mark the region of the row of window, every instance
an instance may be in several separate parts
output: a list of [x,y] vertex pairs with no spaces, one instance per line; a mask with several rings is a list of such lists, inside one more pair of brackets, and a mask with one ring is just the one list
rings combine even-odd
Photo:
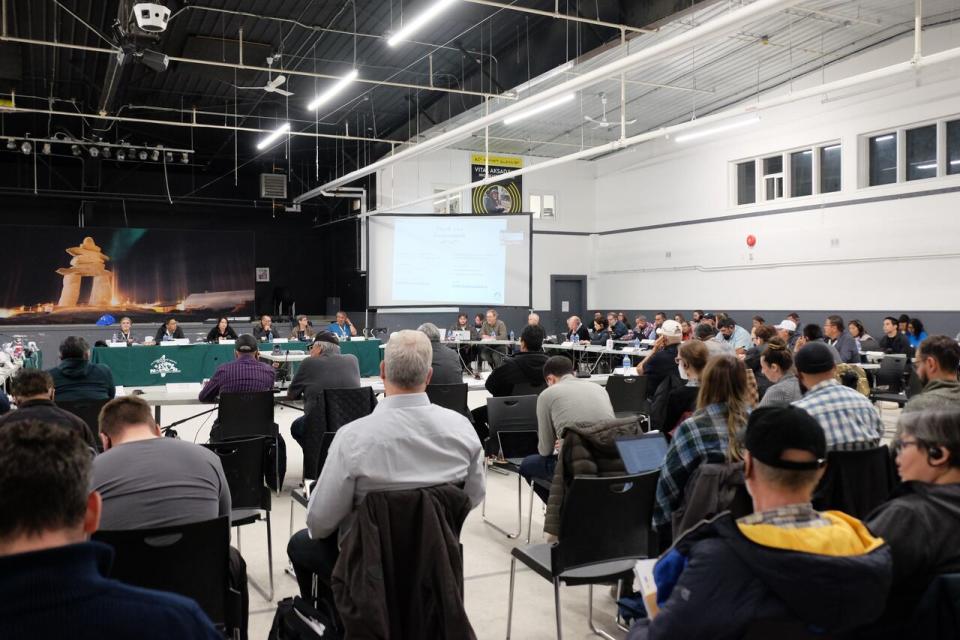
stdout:
[[[960,174],[960,118],[911,127],[906,127],[863,137],[865,170],[860,182],[862,186],[876,186],[956,174]],[[840,191],[842,184],[841,146],[839,141],[760,157],[735,163],[736,205],[743,205]]]

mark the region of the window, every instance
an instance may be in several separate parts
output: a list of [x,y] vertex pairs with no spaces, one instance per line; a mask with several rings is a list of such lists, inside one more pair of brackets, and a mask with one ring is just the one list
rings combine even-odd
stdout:
[[783,155],[778,155],[769,157],[763,159],[764,195],[764,200],[775,200],[783,197]]
[[790,154],[790,195],[794,197],[807,196],[813,194],[813,155],[812,150],[807,150],[795,152]]
[[[433,207],[434,213],[447,213],[452,214],[461,213],[460,203],[461,201],[461,194],[456,194],[438,197],[433,202]],[[450,188],[434,186],[434,194],[442,193]]]
[[868,140],[869,186],[889,184],[897,182],[897,133],[887,133],[871,137]]
[[827,146],[819,148],[820,160],[820,193],[827,193],[841,191],[841,147],[838,143],[834,145]]
[[960,120],[955,120],[946,123],[946,152],[947,158],[946,173],[949,175],[956,174],[960,174]]
[[737,164],[737,205],[752,204],[756,202],[756,162],[752,160],[750,161]]
[[544,194],[540,195],[530,194],[530,210],[534,219],[553,220],[556,218],[556,196],[549,194]]
[[933,124],[925,126],[906,130],[906,177],[907,181],[937,177],[937,124]]

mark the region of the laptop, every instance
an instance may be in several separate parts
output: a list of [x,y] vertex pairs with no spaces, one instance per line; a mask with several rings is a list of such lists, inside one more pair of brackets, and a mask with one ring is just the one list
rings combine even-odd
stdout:
[[668,447],[666,439],[661,432],[652,432],[639,435],[617,438],[615,442],[628,474],[644,473],[660,469],[663,463]]
[[450,339],[457,341],[469,341],[471,338],[471,334],[470,330],[457,330],[449,332],[451,333]]
[[520,431],[501,431],[497,432],[499,446],[503,458],[510,463],[519,466],[525,457],[538,452],[539,436],[537,431],[529,430],[524,430]]

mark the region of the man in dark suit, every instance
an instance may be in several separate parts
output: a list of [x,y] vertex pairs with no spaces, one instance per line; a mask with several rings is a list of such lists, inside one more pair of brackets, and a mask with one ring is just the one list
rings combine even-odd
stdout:
[[159,343],[163,341],[168,341],[176,339],[181,339],[185,337],[181,327],[179,327],[176,318],[169,317],[165,322],[158,330],[155,337],[155,341]]
[[585,342],[589,343],[590,339],[590,335],[587,327],[583,325],[579,316],[571,316],[567,321],[568,331],[564,339],[566,341],[573,341],[575,335],[577,336],[580,342]]

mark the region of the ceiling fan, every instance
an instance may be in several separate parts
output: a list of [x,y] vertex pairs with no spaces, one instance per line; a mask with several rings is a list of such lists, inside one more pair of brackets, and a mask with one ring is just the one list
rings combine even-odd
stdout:
[[[264,86],[257,87],[235,86],[239,90],[262,90],[268,93],[276,93],[280,95],[288,97],[294,95],[292,92],[278,88],[286,82],[286,77],[281,74],[269,80]],[[279,54],[274,56],[270,56],[266,59],[268,66],[272,67],[274,60],[279,58]]]
[[[607,98],[606,93],[602,92],[598,94],[602,104],[602,119],[597,119],[587,115],[584,116],[584,120],[594,124],[596,129],[608,129],[612,126],[619,126],[621,122],[617,121],[613,122],[607,120],[606,115]],[[632,119],[625,122],[626,125],[630,125],[636,122],[636,119]]]

